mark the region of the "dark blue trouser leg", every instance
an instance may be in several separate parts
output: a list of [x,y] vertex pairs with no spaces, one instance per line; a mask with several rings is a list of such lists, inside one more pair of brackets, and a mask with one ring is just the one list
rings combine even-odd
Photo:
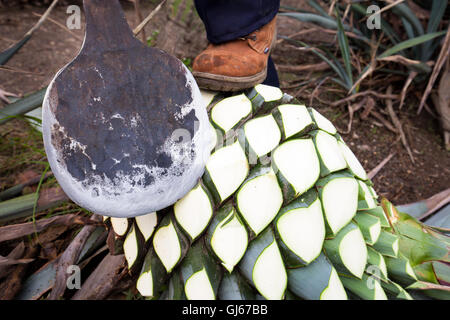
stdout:
[[267,76],[263,83],[264,84],[272,86],[279,87],[279,81],[277,72],[275,68],[275,66],[270,56],[268,60],[267,72]]
[[205,26],[209,42],[214,43],[220,43],[232,40],[247,35],[271,21],[277,13],[280,5],[280,0],[195,0],[195,4],[197,11]]
[[[205,26],[208,41],[215,44],[221,43],[239,38],[249,34],[263,26],[272,20],[277,13],[280,5],[280,0],[195,0],[195,4],[197,11]],[[274,86],[279,86],[278,76],[272,60],[269,56],[267,78],[263,83]]]

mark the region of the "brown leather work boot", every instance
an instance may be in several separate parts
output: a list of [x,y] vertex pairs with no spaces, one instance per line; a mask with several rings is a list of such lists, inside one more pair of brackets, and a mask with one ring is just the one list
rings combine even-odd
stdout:
[[261,28],[242,38],[217,45],[209,44],[207,48],[196,57],[193,63],[193,74],[200,88],[218,91],[236,91],[252,87],[257,84],[261,83],[265,80],[267,72],[267,63],[270,52],[276,41],[276,16],[273,20]]

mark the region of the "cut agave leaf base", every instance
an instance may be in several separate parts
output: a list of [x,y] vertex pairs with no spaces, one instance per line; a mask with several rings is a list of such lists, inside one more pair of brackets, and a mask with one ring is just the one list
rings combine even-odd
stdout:
[[[428,267],[439,266],[437,277],[448,280],[448,252],[439,264],[428,262],[422,265],[413,259],[415,246],[409,245],[412,240],[399,234],[398,230],[414,231],[412,238],[418,238],[419,229],[400,229],[394,224],[401,220],[392,205],[380,205],[375,190],[362,165],[338,133],[334,125],[316,110],[307,107],[274,87],[259,85],[252,89],[229,96],[212,92],[205,92],[204,97],[211,123],[217,132],[217,145],[208,159],[204,174],[196,186],[170,208],[131,219],[105,218],[105,222],[111,229],[111,240],[123,248],[117,254],[124,253],[131,273],[138,274],[136,287],[141,296],[150,299],[332,299],[411,299],[410,291],[434,288],[442,284],[424,285]],[[448,244],[448,239],[440,235]]]

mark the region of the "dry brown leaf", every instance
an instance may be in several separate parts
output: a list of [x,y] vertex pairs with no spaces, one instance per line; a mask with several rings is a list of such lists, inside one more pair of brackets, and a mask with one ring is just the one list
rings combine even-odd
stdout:
[[395,154],[395,152],[389,155],[373,169],[368,173],[368,177],[369,179],[373,179],[380,170],[390,161]]
[[417,113],[419,115],[427,99],[440,72],[444,64],[447,60],[449,56],[450,52],[450,29],[449,27],[440,53],[435,65],[424,93],[421,100]]
[[97,223],[93,221],[86,217],[80,216],[73,214],[65,214],[67,215],[56,216],[51,218],[43,219],[39,220],[34,223],[33,222],[18,224],[11,225],[0,227],[0,242],[17,239],[35,232],[40,232],[52,226],[57,225],[64,225],[71,226],[77,224],[93,224]]
[[402,89],[400,102],[399,109],[402,109],[408,88],[412,82],[414,78],[418,75],[418,73],[413,71],[413,72],[410,73]]
[[444,141],[446,149],[450,151],[450,56],[447,60],[447,64],[444,72],[439,83],[437,94],[433,93],[431,96],[436,109],[439,115],[439,119],[443,130],[444,136]]
[[118,283],[128,272],[126,265],[126,260],[123,254],[115,256],[108,254],[86,280],[83,284],[80,290],[78,290],[72,298],[74,300],[99,300],[107,298],[112,291],[116,289]]
[[[28,264],[21,264],[16,266],[6,279],[0,285],[0,300],[10,300],[14,298],[20,290],[22,286],[22,283],[28,267]],[[34,258],[37,252],[37,247],[29,247],[24,258],[29,259]]]
[[396,100],[399,99],[399,95],[391,94],[387,94],[379,93],[375,91],[371,90],[368,90],[354,94],[353,95],[334,102],[330,103],[331,106],[335,107],[348,102],[354,100],[359,97],[367,95],[372,95],[380,99],[392,99]]
[[412,60],[400,55],[392,55],[387,57],[381,58],[377,58],[378,61],[394,62],[397,63],[407,66],[420,64],[421,62],[422,61]]
[[[67,272],[68,267],[76,263],[83,248],[85,244],[89,237],[96,228],[98,226],[92,225],[87,225],[80,231],[63,253],[60,257],[57,264],[56,271],[55,283],[49,297],[50,300],[55,300],[61,298],[63,295],[67,286],[66,284],[67,280],[70,275]],[[93,215],[93,220],[97,222],[101,222],[101,216]]]
[[331,67],[325,62],[321,62],[321,63],[305,65],[277,65],[277,67],[278,71],[283,72],[295,72],[316,71],[321,71],[329,69]]
[[[388,112],[391,118],[391,119],[399,133],[401,138],[401,140],[413,164],[415,163],[415,161],[408,143],[404,132],[402,128],[402,125],[395,112],[393,108],[392,100],[390,99],[386,99],[386,103]],[[387,90],[387,94],[389,94],[392,92],[392,88],[390,85]]]
[[6,257],[0,256],[0,267],[13,265],[20,264],[25,264],[34,261],[34,259],[13,259]]

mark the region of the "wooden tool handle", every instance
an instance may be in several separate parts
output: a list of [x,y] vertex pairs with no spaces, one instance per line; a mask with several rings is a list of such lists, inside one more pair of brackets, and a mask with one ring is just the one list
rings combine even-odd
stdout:
[[91,52],[96,51],[115,50],[123,48],[128,48],[135,45],[140,44],[139,42],[134,36],[126,20],[125,15],[118,0],[83,0],[86,20],[86,35],[84,43],[83,50]]

